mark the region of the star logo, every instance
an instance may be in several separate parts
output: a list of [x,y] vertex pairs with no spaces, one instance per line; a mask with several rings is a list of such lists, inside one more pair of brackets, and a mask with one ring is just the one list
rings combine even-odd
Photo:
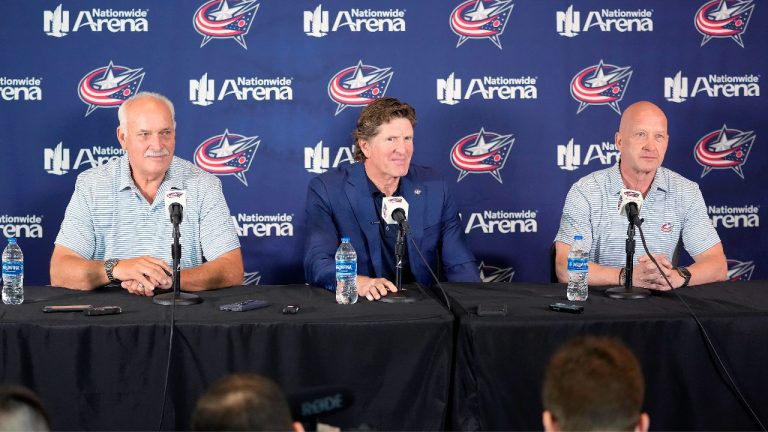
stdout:
[[200,47],[205,45],[212,39],[233,39],[244,48],[248,49],[244,38],[249,31],[259,6],[256,0],[242,0],[233,7],[230,6],[227,0],[212,0],[203,4],[195,13],[193,23],[195,29],[203,38]]
[[753,0],[710,0],[700,7],[695,16],[695,26],[698,32],[704,36],[700,46],[703,46],[713,38],[730,38],[743,48],[742,34],[746,31],[748,25],[754,8]]
[[107,66],[97,68],[87,73],[81,80],[78,86],[78,95],[83,102],[88,105],[86,117],[98,108],[117,108],[126,100],[137,93],[145,74],[142,68],[131,69],[127,67],[114,65],[111,60]]
[[755,267],[754,261],[748,261],[742,262],[737,260],[731,259],[727,259],[727,276],[728,280],[733,282],[750,280]]
[[451,161],[455,168],[460,171],[457,182],[462,180],[467,174],[490,174],[500,183],[502,183],[500,171],[505,165],[510,149],[515,140],[512,134],[502,135],[492,132],[486,132],[482,126],[479,132],[465,136],[456,143],[451,151]]
[[343,69],[332,77],[328,85],[328,94],[331,100],[337,104],[335,115],[337,115],[349,106],[362,107],[384,96],[394,72],[389,68],[379,68],[375,66],[366,65],[360,60],[357,65]]
[[514,5],[511,0],[469,0],[463,2],[452,11],[450,19],[451,30],[459,37],[456,47],[460,46],[468,39],[488,39],[501,50],[502,48],[499,38],[503,33]]
[[199,145],[194,154],[194,163],[204,170],[217,176],[233,175],[246,186],[248,186],[245,174],[249,169],[256,151],[261,141],[258,136],[247,137],[242,135],[230,133],[227,128],[223,134],[208,138]]
[[729,128],[724,124],[722,128],[711,132],[702,137],[695,146],[694,151],[694,156],[697,162],[704,167],[701,177],[703,177],[713,169],[731,169],[744,180],[742,167],[745,163],[756,138],[754,131],[744,131]]
[[633,72],[630,67],[621,67],[604,63],[602,59],[597,65],[590,66],[577,73],[572,80],[570,86],[571,96],[580,103],[576,114],[581,112],[587,107],[593,105],[609,105],[617,114],[621,115],[621,110],[618,104],[622,99]]
[[257,272],[244,272],[244,278],[243,285],[257,285],[260,283],[261,275],[259,271],[255,271]]
[[503,268],[486,265],[482,260],[477,268],[479,269],[481,281],[485,283],[504,282],[512,282],[515,272],[512,267]]

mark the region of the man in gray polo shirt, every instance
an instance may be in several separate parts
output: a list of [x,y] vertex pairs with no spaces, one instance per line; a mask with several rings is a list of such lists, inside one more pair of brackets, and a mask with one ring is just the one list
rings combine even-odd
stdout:
[[[555,239],[557,277],[562,282],[568,282],[567,256],[575,235],[581,234],[590,250],[589,276],[588,283],[592,286],[614,286],[623,284],[624,268],[626,261],[625,244],[628,220],[616,210],[620,193],[623,188],[642,192],[644,200],[640,216],[646,221],[641,225],[649,248],[674,288],[725,280],[727,269],[726,260],[720,239],[707,215],[705,203],[697,184],[661,166],[669,141],[666,116],[658,106],[642,100],[628,107],[622,115],[619,131],[615,134],[616,146],[620,153],[620,161],[612,167],[587,175],[574,184],[567,195],[559,230]],[[658,290],[670,290],[661,274],[645,253],[641,241],[637,237],[632,286]],[[695,262],[688,267],[674,267],[670,261],[679,238]]]
[[173,155],[175,147],[175,122],[173,105],[166,97],[155,93],[142,92],[124,102],[118,110],[119,123],[117,137],[126,154],[118,159],[80,173],[55,244],[50,267],[51,285],[79,290],[91,290],[109,283],[118,283],[132,294],[152,296],[154,288],[172,288],[171,263],[172,225],[166,211],[164,200],[165,193],[173,189],[185,191],[186,201],[180,226],[181,258],[181,290],[199,291],[243,284],[243,266],[239,240],[218,178]]

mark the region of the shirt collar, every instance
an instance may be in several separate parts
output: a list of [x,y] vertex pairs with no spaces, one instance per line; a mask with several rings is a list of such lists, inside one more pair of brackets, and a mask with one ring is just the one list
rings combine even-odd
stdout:
[[[667,170],[660,166],[656,171],[656,173],[648,194],[655,190],[659,190],[666,193],[669,189],[669,183],[670,179]],[[620,161],[614,165],[610,172],[609,181],[610,192],[614,195],[619,195],[625,186],[621,177],[620,168]]]

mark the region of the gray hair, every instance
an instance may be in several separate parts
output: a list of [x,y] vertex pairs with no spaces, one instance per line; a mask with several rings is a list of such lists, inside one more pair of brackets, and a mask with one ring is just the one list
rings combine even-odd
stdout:
[[162,102],[165,103],[170,112],[174,127],[176,126],[174,105],[167,97],[161,94],[154,92],[142,91],[131,97],[122,103],[118,109],[119,128],[124,132],[126,131],[127,123],[127,109],[132,103],[138,100],[148,98],[153,98]]

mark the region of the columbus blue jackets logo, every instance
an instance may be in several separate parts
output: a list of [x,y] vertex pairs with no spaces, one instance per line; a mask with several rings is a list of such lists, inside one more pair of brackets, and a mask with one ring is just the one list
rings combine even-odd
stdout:
[[743,262],[736,260],[731,259],[727,259],[727,276],[728,280],[733,282],[740,281],[745,281],[750,280],[755,267],[754,261],[749,261]]
[[212,39],[233,39],[244,48],[248,49],[244,37],[248,34],[254,17],[259,7],[255,0],[242,0],[231,7],[226,0],[212,0],[205,3],[196,11],[193,22],[196,31],[203,36],[200,47],[204,46]]
[[258,136],[247,137],[242,135],[230,133],[227,128],[223,134],[210,137],[201,143],[196,150],[194,156],[195,163],[205,171],[220,176],[233,175],[246,186],[248,186],[245,174],[249,169],[256,151],[261,141]]
[[742,169],[756,138],[754,131],[743,131],[736,129],[729,128],[724,124],[722,128],[711,132],[702,137],[697,143],[694,150],[694,155],[697,162],[704,167],[701,177],[703,177],[713,169],[731,169],[743,179],[744,175]]
[[580,103],[577,114],[581,112],[587,107],[593,105],[608,105],[621,116],[621,110],[618,104],[622,99],[633,72],[630,67],[621,67],[604,63],[601,58],[599,64],[587,67],[574,76],[571,82],[570,89],[572,97]]
[[452,11],[450,18],[450,25],[452,30],[459,38],[456,47],[460,46],[468,39],[488,39],[501,50],[502,48],[499,38],[503,33],[514,5],[510,0],[469,0],[463,2]]
[[503,282],[512,282],[515,272],[512,267],[503,268],[486,265],[482,260],[478,267],[481,280],[486,283]]
[[512,134],[502,135],[492,132],[486,132],[482,127],[479,132],[468,135],[460,139],[454,146],[451,152],[451,161],[455,168],[460,171],[457,182],[462,180],[467,174],[491,174],[499,183],[503,182],[499,171],[504,167],[509,151],[515,140]]
[[700,7],[695,16],[695,26],[698,32],[704,35],[700,46],[703,46],[713,38],[730,38],[743,48],[742,34],[746,31],[751,16],[754,9],[753,0],[710,0]]
[[80,98],[88,107],[85,115],[86,117],[97,108],[117,108],[126,100],[138,92],[145,74],[141,68],[133,69],[127,67],[114,65],[111,60],[109,65],[97,68],[87,73],[81,80],[78,86],[78,94]]
[[360,107],[365,106],[377,99],[382,98],[385,94],[394,72],[389,68],[379,68],[375,66],[365,65],[360,60],[357,65],[345,68],[332,77],[328,85],[328,94],[331,100],[337,104],[335,115],[337,115],[349,106]]

